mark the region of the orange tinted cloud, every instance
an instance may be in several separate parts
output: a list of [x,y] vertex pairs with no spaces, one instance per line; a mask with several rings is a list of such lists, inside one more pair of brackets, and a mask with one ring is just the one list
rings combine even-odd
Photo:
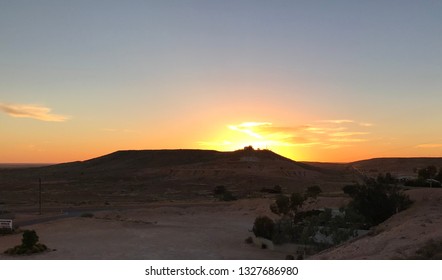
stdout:
[[433,143],[431,144],[424,144],[418,145],[415,147],[420,148],[442,148],[442,143]]
[[255,148],[265,148],[269,147],[276,150],[280,148],[284,150],[280,152],[286,153],[286,157],[293,153],[289,151],[295,149],[298,153],[302,153],[302,149],[307,149],[315,147],[315,149],[336,149],[353,146],[359,143],[370,141],[363,136],[370,134],[367,130],[370,126],[350,120],[331,120],[329,121],[316,121],[314,125],[308,124],[292,126],[281,126],[275,125],[270,122],[246,122],[234,125],[227,126],[230,132],[219,135],[219,139],[212,141],[199,142],[199,144],[204,146],[222,150],[227,150],[230,148],[237,149],[243,146],[251,145]]
[[51,113],[51,109],[49,108],[37,105],[21,104],[8,104],[0,103],[0,110],[12,117],[21,118],[29,118],[43,121],[54,122],[62,122],[67,120],[70,118],[67,116],[59,115]]

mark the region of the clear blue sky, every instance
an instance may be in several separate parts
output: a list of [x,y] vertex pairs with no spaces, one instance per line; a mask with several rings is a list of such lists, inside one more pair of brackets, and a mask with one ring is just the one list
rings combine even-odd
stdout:
[[0,1],[0,162],[64,161],[85,159],[118,149],[169,148],[210,148],[226,150],[250,143],[258,147],[269,147],[295,159],[339,161],[354,160],[361,157],[390,156],[442,156],[442,133],[439,128],[442,114],[442,1],[295,1]]

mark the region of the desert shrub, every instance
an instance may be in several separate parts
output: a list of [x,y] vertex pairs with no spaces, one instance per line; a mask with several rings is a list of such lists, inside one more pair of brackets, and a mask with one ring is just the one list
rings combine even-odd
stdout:
[[233,201],[238,199],[229,191],[225,191],[220,197],[221,200],[224,201]]
[[367,223],[371,225],[376,225],[384,221],[397,212],[407,209],[412,203],[408,196],[397,188],[381,184],[376,183],[369,185],[359,185],[345,186],[343,189],[345,193],[349,195],[353,199],[348,206],[364,217]]
[[269,188],[263,187],[260,191],[264,193],[277,194],[281,194],[282,192],[282,188],[278,185],[274,186],[273,188]]
[[282,193],[282,189],[281,186],[277,185],[275,185],[273,189],[274,193]]
[[273,236],[275,224],[273,220],[266,216],[261,216],[256,218],[254,224],[253,229],[253,233],[254,233],[256,237],[262,237],[271,240]]
[[27,248],[31,248],[35,245],[36,245],[39,240],[39,238],[35,231],[36,230],[26,230],[23,232],[22,245],[23,247]]
[[226,188],[226,187],[221,185],[220,186],[216,186],[214,190],[214,194],[215,196],[222,195],[224,192],[225,194]]
[[428,166],[419,170],[418,171],[418,177],[425,180],[428,179],[433,179],[437,174],[437,170],[436,166],[432,165]]
[[33,230],[25,230],[23,233],[22,244],[6,250],[4,253],[7,254],[14,255],[31,254],[43,252],[47,250],[48,250],[47,246],[38,242],[39,238],[35,231]]
[[227,190],[225,186],[216,186],[214,190],[214,194],[219,200],[224,201],[233,201],[238,199],[231,193],[231,192]]
[[381,173],[379,173],[376,179],[376,182],[380,184],[396,184],[398,181],[399,180],[390,173],[388,171],[385,175]]
[[88,213],[82,213],[80,217],[86,218],[90,218],[94,217],[94,214],[92,213],[86,212]]
[[301,208],[303,204],[306,199],[304,196],[299,193],[293,193],[288,197],[284,195],[278,195],[274,203],[270,205],[270,210],[274,213],[281,216],[289,215],[290,216],[294,216],[299,210],[299,208]]
[[315,185],[315,186],[308,187],[306,191],[305,192],[305,198],[311,198],[316,199],[317,197],[322,191],[320,187]]
[[270,210],[274,213],[278,215],[287,215],[291,209],[290,208],[290,198],[284,195],[278,195],[274,203],[270,205]]
[[292,193],[292,194],[290,197],[290,208],[294,211],[292,212],[297,213],[304,203],[305,201],[305,196],[304,196],[299,193]]
[[293,236],[293,222],[292,217],[285,216],[275,222],[272,240],[274,244],[280,244],[292,242],[294,241]]

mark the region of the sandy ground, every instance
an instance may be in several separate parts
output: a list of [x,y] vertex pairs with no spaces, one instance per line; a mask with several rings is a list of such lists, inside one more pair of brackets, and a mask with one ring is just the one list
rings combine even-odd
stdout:
[[313,257],[313,259],[406,259],[415,255],[416,250],[420,249],[428,240],[442,240],[442,189],[415,189],[407,192],[411,199],[415,201],[412,207],[395,215],[372,230],[372,234],[342,245],[336,248],[332,248]]
[[[104,211],[96,212],[93,218],[68,218],[27,226],[22,229],[36,229],[42,243],[55,251],[30,256],[14,257],[0,254],[0,259],[141,259],[285,259],[287,254],[295,255],[296,248],[292,246],[277,247],[273,250],[264,250],[254,245],[247,244],[243,241],[252,234],[251,230],[255,218],[260,215],[266,215],[275,218],[269,209],[272,199],[246,199],[233,202],[163,203],[119,211]],[[325,251],[310,258],[320,259],[405,259],[411,256],[430,239],[442,240],[442,189],[415,189],[407,192],[415,202],[410,209],[397,214],[378,226],[368,235]],[[347,203],[348,199],[340,197],[320,197],[316,203],[306,205],[305,209],[327,207],[339,208]],[[21,240],[21,234],[0,236],[0,252],[19,244]],[[30,216],[22,215],[25,220]]]
[[[36,230],[40,238],[40,242],[55,250],[47,253],[21,257],[12,257],[2,254],[0,259],[131,259],[284,259],[287,254],[286,249],[264,250],[244,242],[246,238],[254,234],[249,231],[252,227],[254,219],[260,214],[268,214],[270,201],[266,199],[256,199],[224,203],[215,202],[207,205],[168,206],[120,211],[107,211],[97,212],[93,218],[71,218],[38,224],[24,228]],[[0,237],[0,252],[21,243],[21,233],[16,235]]]

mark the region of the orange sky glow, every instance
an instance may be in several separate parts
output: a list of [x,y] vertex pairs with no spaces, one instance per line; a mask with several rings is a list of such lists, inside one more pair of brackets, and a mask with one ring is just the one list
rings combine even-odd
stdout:
[[377,157],[441,157],[442,83],[442,5],[437,1],[403,1],[399,4],[374,1],[335,1],[332,6],[328,1],[191,1],[143,1],[111,1],[104,6],[97,2],[72,1],[30,2],[24,5],[19,1],[3,1],[0,12],[0,163],[56,163],[90,159],[120,150],[163,149],[210,149],[222,151],[232,151],[251,145],[256,149],[268,149],[297,161],[348,162]]

